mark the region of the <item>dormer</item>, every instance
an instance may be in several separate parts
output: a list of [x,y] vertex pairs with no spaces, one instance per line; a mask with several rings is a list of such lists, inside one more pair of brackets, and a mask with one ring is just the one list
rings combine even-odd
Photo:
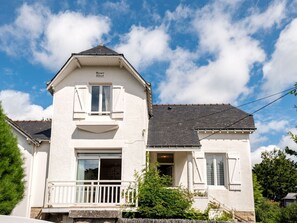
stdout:
[[[86,131],[99,133],[113,130],[118,128],[118,122],[124,119],[125,109],[125,87],[116,83],[108,78],[102,78],[105,74],[99,71],[94,73],[98,79],[98,81],[90,80],[86,79],[84,83],[78,83],[74,85],[73,106],[73,118],[78,128]],[[148,114],[150,117],[152,111],[151,90],[150,84],[146,82],[131,64],[126,59],[123,54],[120,54],[102,45],[97,46],[97,47],[72,55],[48,84],[47,89],[51,94],[54,94],[56,88],[64,79],[77,71],[77,70],[87,68],[101,68],[105,67],[122,69],[136,80],[145,90],[148,108],[147,109]]]

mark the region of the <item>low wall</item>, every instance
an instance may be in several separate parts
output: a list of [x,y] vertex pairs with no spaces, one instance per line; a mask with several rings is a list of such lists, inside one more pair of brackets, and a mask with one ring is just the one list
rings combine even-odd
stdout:
[[[228,222],[223,221],[214,221],[208,220],[210,221],[198,220],[193,220],[175,219],[131,219],[121,218],[119,219],[118,219],[117,223],[227,223]],[[228,223],[231,223],[229,221]]]

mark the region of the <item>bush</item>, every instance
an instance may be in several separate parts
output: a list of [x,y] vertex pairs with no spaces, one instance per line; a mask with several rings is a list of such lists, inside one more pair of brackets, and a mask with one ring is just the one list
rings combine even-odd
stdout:
[[281,214],[281,209],[278,202],[271,201],[267,199],[263,199],[256,210],[256,218],[257,222],[266,223],[275,223],[280,222]]
[[139,204],[138,211],[140,217],[147,218],[184,218],[184,213],[191,207],[192,201],[192,197],[190,193],[186,190],[180,187],[176,188],[168,188],[167,186],[171,181],[170,177],[164,176],[160,176],[159,172],[155,166],[150,166],[147,170],[143,172],[142,176],[138,176],[138,185],[139,189],[138,200]]
[[293,203],[295,204],[291,204],[284,208],[282,208],[281,217],[281,221],[279,222],[286,223],[296,223],[297,221],[297,203]]
[[208,210],[204,211],[206,212],[200,212],[199,210],[193,209],[191,209],[187,211],[184,214],[184,218],[194,220],[208,220]]

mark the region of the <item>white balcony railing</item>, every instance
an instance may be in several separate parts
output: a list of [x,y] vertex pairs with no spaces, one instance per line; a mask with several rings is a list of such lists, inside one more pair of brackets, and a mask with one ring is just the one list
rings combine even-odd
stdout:
[[98,181],[49,181],[47,185],[47,207],[55,207],[90,206],[96,205],[101,206],[126,206],[137,207],[137,186],[136,182],[121,181],[115,180],[102,180]]

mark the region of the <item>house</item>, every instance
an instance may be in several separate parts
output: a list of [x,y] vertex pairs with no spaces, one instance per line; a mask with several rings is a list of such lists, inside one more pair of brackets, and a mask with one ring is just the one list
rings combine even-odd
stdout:
[[283,198],[282,199],[282,203],[281,201],[282,206],[286,207],[291,204],[296,203],[297,203],[297,193],[289,193]]
[[72,222],[78,219],[97,218],[114,218],[119,216],[120,211],[137,207],[137,187],[134,176],[135,172],[141,172],[147,162],[158,162],[161,173],[172,177],[172,186],[183,186],[196,195],[193,207],[202,210],[206,209],[209,202],[216,202],[226,209],[234,211],[237,217],[254,222],[254,208],[249,136],[255,129],[252,116],[228,104],[177,105],[173,104],[153,105],[151,85],[143,78],[124,56],[102,45],[94,48],[72,55],[48,84],[47,88],[53,96],[53,114],[52,121],[9,121],[15,132],[26,157],[27,187],[27,195],[13,213],[34,217],[43,215],[55,221]]

